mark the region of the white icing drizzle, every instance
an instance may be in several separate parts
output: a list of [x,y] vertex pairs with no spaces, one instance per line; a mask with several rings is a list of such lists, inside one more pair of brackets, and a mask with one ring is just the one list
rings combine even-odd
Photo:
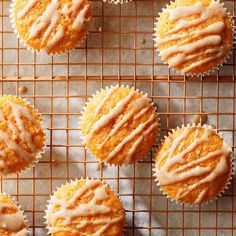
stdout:
[[[51,0],[51,2],[46,8],[42,15],[38,17],[36,21],[32,24],[28,38],[29,39],[34,39],[42,33],[43,36],[41,44],[42,50],[48,53],[63,39],[66,33],[64,28],[61,26],[57,26],[61,16],[59,15],[64,15],[67,19],[71,19],[70,18],[73,13],[74,15],[75,19],[72,25],[72,28],[77,31],[81,31],[85,24],[85,23],[90,20],[85,18],[87,12],[90,6],[87,2],[85,5],[83,0],[72,0],[72,6],[71,2],[65,3],[65,4],[60,11],[61,2],[58,0]],[[27,5],[17,14],[18,18],[22,18],[27,16],[30,11],[35,5],[39,0],[29,0]],[[55,33],[51,39],[45,45],[46,39],[47,41],[53,31],[57,27],[57,29]],[[79,8],[80,10],[77,15],[75,15]]]
[[[96,233],[92,234],[98,236],[102,234],[105,230],[113,224],[118,222],[122,220],[124,216],[120,216],[112,218],[108,217],[99,219],[94,217],[100,215],[104,216],[112,212],[112,209],[102,204],[102,201],[106,200],[109,196],[106,189],[108,185],[101,185],[101,182],[97,180],[88,180],[87,178],[85,185],[78,190],[72,198],[68,201],[64,199],[59,199],[54,195],[49,202],[47,220],[50,226],[53,226],[58,219],[63,219],[63,226],[57,227],[51,227],[49,232],[54,233],[70,230],[77,232],[77,229],[81,234],[81,229],[86,227],[90,225],[103,225]],[[77,203],[77,199],[78,200],[91,194],[95,196],[87,203]],[[91,220],[76,220],[77,217],[87,217],[92,215],[94,218]],[[54,213],[54,207],[59,205],[59,209]],[[74,224],[74,229],[70,229],[70,224]],[[92,235],[84,233],[83,235]]]
[[87,18],[86,20],[86,12],[88,11],[89,7],[88,3],[86,6],[85,4],[85,6],[77,16],[72,26],[74,30],[78,31],[82,30],[80,29],[83,28],[85,24],[88,20]]
[[184,57],[188,54],[201,49],[207,46],[218,46],[222,41],[222,40],[221,36],[215,35],[211,36],[208,36],[195,42],[190,43],[185,45],[175,45],[171,47],[161,50],[160,55],[165,59],[169,57],[173,54],[181,53]]
[[[198,138],[199,132],[199,127],[187,127],[182,134],[175,138],[171,146],[160,158],[157,163],[157,167],[156,175],[157,179],[161,185],[168,185],[177,183],[190,178],[200,176],[207,174],[206,176],[197,182],[187,186],[180,189],[177,195],[177,199],[183,198],[202,184],[213,181],[213,180],[222,175],[228,171],[227,157],[229,156],[231,151],[230,148],[223,145],[220,150],[213,151],[191,162],[187,163],[185,157],[194,150],[201,144],[204,142],[206,142],[209,136],[215,133],[215,131],[211,129],[205,128],[202,136]],[[213,169],[208,166],[204,166],[202,163],[210,158],[214,158],[219,160],[215,168]],[[180,146],[182,149],[185,141],[195,130],[195,136],[194,141],[190,144],[183,150],[180,150]],[[206,192],[202,192],[200,196],[194,201],[200,202],[206,193],[207,189]],[[174,170],[170,171],[171,167],[178,163],[183,165]],[[177,149],[179,153],[174,155]],[[165,158],[166,158],[165,163],[162,163]],[[159,168],[160,164],[161,166],[160,170]]]
[[[155,117],[155,116],[153,113],[148,120],[141,124],[132,132],[126,137],[124,138],[122,142],[120,142],[108,156],[106,159],[108,161],[115,157],[121,150],[125,144],[126,144],[131,141],[134,137],[140,134],[142,135],[140,137],[144,138],[145,135],[144,130],[146,126],[150,123],[154,121]],[[136,144],[133,149],[131,147],[131,153],[128,155],[132,155],[136,150],[136,146],[137,148]],[[128,157],[128,161],[129,159],[131,157]]]
[[[99,113],[104,105],[110,98],[114,92],[118,90],[119,87],[117,86],[110,88],[106,93],[104,98],[100,104],[95,111],[94,116],[96,117]],[[91,126],[91,123],[89,123],[87,129],[87,134]]]
[[[172,9],[170,8],[164,11],[169,13],[169,21],[175,24],[173,28],[167,32],[165,38],[157,38],[157,45],[160,46],[172,41],[176,42],[174,45],[160,50],[160,55],[167,61],[170,66],[175,67],[182,67],[181,70],[183,72],[188,72],[198,67],[218,58],[222,57],[226,54],[230,47],[230,45],[222,46],[222,36],[220,35],[225,28],[225,23],[220,21],[211,24],[202,29],[196,28],[199,24],[204,22],[214,17],[218,14],[226,15],[226,11],[218,1],[212,0],[209,6],[205,6],[202,2],[198,2],[193,6],[178,6]],[[199,17],[195,19],[191,20],[187,20],[183,19],[195,15],[199,15]],[[198,58],[201,60],[195,63],[193,61],[189,64],[190,61]],[[190,32],[186,32],[186,30],[193,27],[195,29]],[[190,38],[187,37],[191,36],[191,40],[196,40],[189,42]],[[201,59],[202,56],[206,56],[205,58]],[[210,47],[206,50],[203,50],[207,47]]]
[[29,0],[27,5],[17,14],[17,17],[21,19],[22,18],[26,16],[27,14],[31,9],[32,8],[34,7],[39,0]]
[[83,1],[81,0],[72,0],[73,4],[72,7],[69,3],[65,4],[63,8],[62,9],[61,13],[65,15],[67,18],[71,17],[71,15],[76,13],[76,11],[80,8],[83,3]]
[[145,136],[146,136],[151,133],[154,129],[158,127],[158,124],[156,123],[152,124],[143,134],[144,135],[142,135],[136,140],[131,148],[128,153],[124,162],[124,163],[128,164],[132,162],[132,158],[135,152],[139,146],[142,142]]
[[[59,20],[58,7],[59,9],[59,4],[58,0],[52,0],[50,4],[43,13],[33,24],[30,30],[29,39],[31,39],[37,37],[45,28],[46,27],[52,30],[53,28],[57,21],[55,19]],[[46,35],[50,34],[50,32],[46,31]],[[54,25],[52,25],[53,23]]]
[[199,195],[196,199],[194,203],[195,204],[197,204],[201,202],[206,194],[208,189],[208,187],[207,187],[203,189],[202,190]]
[[[21,212],[17,207],[7,203],[4,203],[0,202],[0,228],[6,229],[12,233],[14,233],[18,236],[24,236],[28,234],[20,234],[20,232],[24,232],[22,230],[26,228],[26,227],[23,214]],[[7,214],[8,213],[3,213],[3,210],[7,208],[7,209],[9,208],[15,211],[15,213]]]
[[[15,121],[15,124],[9,120],[4,119],[3,111],[1,109],[0,111],[2,119],[7,122],[8,126],[12,132],[13,134],[11,138],[6,132],[0,131],[0,141],[4,141],[6,147],[16,152],[25,162],[30,163],[35,159],[35,156],[39,151],[35,145],[34,146],[32,134],[25,128],[23,117],[25,118],[33,124],[37,124],[40,128],[40,122],[36,120],[36,118],[32,115],[27,107],[21,106],[15,103],[11,102],[10,103],[12,109],[12,113],[14,117]],[[31,150],[31,152],[29,152],[24,149],[14,140],[14,136],[19,138],[24,141]],[[6,169],[7,165],[5,160],[1,160],[0,163],[0,167]],[[3,149],[0,152],[0,156],[3,157],[6,155]]]
[[51,40],[49,41],[48,42],[48,43],[45,49],[48,54],[52,48],[58,43],[61,41],[64,36],[64,31],[62,26],[60,26],[58,30]]
[[135,91],[132,90],[125,98],[118,102],[118,104],[107,114],[103,116],[97,121],[94,124],[92,129],[87,135],[85,138],[84,143],[88,143],[91,139],[95,133],[97,131],[103,127],[108,124],[115,118],[119,116],[124,110],[127,105],[135,94]]
[[119,131],[120,128],[125,124],[138,112],[144,108],[146,109],[147,108],[149,109],[151,105],[150,104],[150,100],[147,96],[143,96],[139,98],[138,98],[135,103],[133,107],[130,109],[129,113],[125,114],[119,122],[113,127],[112,128],[110,132],[104,140],[99,146],[99,149],[101,149],[106,142]]

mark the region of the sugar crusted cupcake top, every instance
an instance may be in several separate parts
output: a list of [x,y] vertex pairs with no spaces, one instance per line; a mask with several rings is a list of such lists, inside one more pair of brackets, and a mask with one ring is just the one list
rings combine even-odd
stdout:
[[5,175],[12,173],[17,173],[24,169],[28,166],[32,165],[35,160],[40,157],[40,153],[42,152],[42,148],[44,147],[45,137],[44,131],[42,127],[42,119],[35,109],[34,111],[25,101],[20,98],[12,96],[4,96],[0,98],[0,172]]
[[68,184],[58,189],[50,199],[46,217],[49,232],[53,235],[57,235],[57,233],[70,232],[75,233],[73,234],[79,233],[82,235],[95,235],[100,236],[107,235],[108,231],[110,236],[118,236],[123,234],[124,220],[124,209],[120,202],[116,196],[107,185],[98,180],[94,180],[88,179],[84,180],[82,179]]
[[14,0],[13,15],[14,26],[23,40],[33,49],[39,51],[43,51],[49,54],[53,54],[68,51],[78,45],[85,36],[87,32],[88,23],[91,18],[91,7],[87,0],[45,0],[41,1],[37,0],[32,0],[24,1]]
[[11,199],[7,196],[3,194],[0,194],[0,234],[3,236],[9,236],[13,235],[22,236],[27,236],[29,235],[26,224],[25,219],[22,212]]
[[[104,90],[96,96],[91,99],[88,103],[82,118],[81,126],[85,144],[94,155],[102,160],[111,164],[129,164],[144,157],[148,153],[154,142],[156,137],[158,128],[157,115],[155,114],[153,105],[151,104],[151,100],[145,95],[139,93],[133,89],[115,86],[109,89]],[[139,147],[142,142],[142,149]]]
[[225,8],[223,6],[218,0],[186,0],[184,1],[176,0],[161,13],[156,26],[156,31],[155,38],[157,47],[160,52],[160,56],[172,67],[182,72],[188,72],[194,74],[203,73],[213,69],[223,62],[232,47],[232,29],[231,22]]
[[178,129],[168,136],[161,145],[156,157],[155,166],[155,176],[165,194],[170,196],[177,201],[192,204],[197,204],[214,199],[217,195],[221,193],[229,182],[229,178],[232,172],[232,151],[230,147],[226,146],[222,139],[212,128],[205,126],[189,126]]

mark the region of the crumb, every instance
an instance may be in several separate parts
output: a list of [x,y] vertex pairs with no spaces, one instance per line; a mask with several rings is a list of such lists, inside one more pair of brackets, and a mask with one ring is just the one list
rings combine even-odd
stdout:
[[28,89],[26,86],[23,86],[19,87],[19,91],[22,95],[23,94],[27,93]]
[[146,42],[146,40],[144,38],[140,40],[141,45],[142,44],[145,44]]
[[99,170],[101,169],[102,170],[105,166],[104,162],[101,161],[97,163],[96,169]]
[[99,32],[103,31],[102,30],[102,26],[99,27]]
[[199,115],[201,114],[195,115],[193,116],[192,121],[192,122],[196,124],[196,125],[200,123],[202,125],[203,125],[207,122],[208,118],[207,113],[206,115],[204,111],[203,114]]

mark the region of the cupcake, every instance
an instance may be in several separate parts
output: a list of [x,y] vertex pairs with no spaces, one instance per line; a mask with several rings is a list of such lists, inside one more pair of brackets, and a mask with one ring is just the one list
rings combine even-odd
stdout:
[[119,4],[128,3],[130,1],[131,3],[132,0],[103,0],[103,2],[114,3],[115,4]]
[[11,17],[14,30],[27,46],[37,52],[44,52],[47,54],[58,54],[63,53],[72,49],[79,45],[83,41],[86,36],[91,18],[91,6],[87,0],[76,1],[74,0],[28,0],[24,1],[20,0],[14,0],[11,10]]
[[4,194],[0,194],[0,235],[3,236],[14,236],[12,235],[21,236],[27,236],[30,234],[27,230],[26,222],[23,213],[20,209],[9,197]]
[[142,159],[147,155],[155,141],[158,131],[158,118],[155,112],[153,105],[148,97],[137,91],[132,88],[115,86],[101,91],[89,101],[82,116],[81,127],[82,134],[84,138],[84,144],[90,151],[95,156],[106,163],[117,165],[130,164]]
[[122,205],[116,195],[108,186],[108,185],[98,180],[88,179],[80,179],[63,186],[56,191],[49,201],[48,209],[46,211],[46,222],[49,233],[53,236],[57,236],[80,235],[119,236],[123,235],[124,224],[125,220],[125,213]]
[[223,63],[228,56],[233,42],[233,32],[231,19],[226,11],[226,10],[219,0],[177,0],[171,3],[160,15],[155,26],[155,30],[154,39],[160,55],[163,60],[169,64],[169,66],[180,72],[192,75],[194,74],[199,75],[207,73],[212,70],[216,69],[219,65]]
[[229,183],[232,173],[232,162],[233,164],[232,150],[219,135],[216,131],[209,126],[193,125],[180,128],[167,136],[160,146],[155,159],[155,166],[154,170],[157,181],[164,193],[165,194],[178,202],[190,204],[200,204],[204,202],[212,200],[223,193]]
[[33,165],[40,158],[43,151],[45,140],[45,134],[44,129],[42,125],[42,117],[38,114],[37,110],[33,109],[30,104],[26,102],[22,99],[18,97],[14,96],[2,96],[0,99],[0,174],[6,175],[14,173],[18,173]]

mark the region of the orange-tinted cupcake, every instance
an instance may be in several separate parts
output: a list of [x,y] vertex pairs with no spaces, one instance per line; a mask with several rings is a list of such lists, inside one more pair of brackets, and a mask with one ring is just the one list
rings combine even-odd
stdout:
[[9,197],[4,194],[0,194],[0,235],[3,236],[14,236],[12,235],[19,236],[29,236],[29,232],[27,231],[27,227],[26,223],[25,218],[22,211],[20,209],[13,201],[10,197]]
[[43,127],[43,121],[41,116],[31,105],[20,98],[15,96],[2,96],[0,99],[0,174],[6,175],[14,173],[18,173],[30,167],[41,158],[41,155],[45,146],[45,131]]
[[232,173],[232,166],[233,160],[232,153],[232,149],[226,145],[223,139],[218,135],[216,131],[209,126],[192,125],[190,126],[179,128],[168,136],[165,139],[160,146],[155,159],[155,166],[154,170],[157,181],[164,193],[165,194],[178,202],[192,204],[200,204],[200,203],[212,200],[221,194],[225,189],[229,183]]
[[125,213],[122,205],[114,192],[109,187],[109,186],[98,180],[88,179],[81,179],[67,184],[58,189],[51,198],[49,202],[48,208],[46,211],[46,219],[47,227],[52,236],[74,236],[79,235],[122,236],[123,234],[125,219]]
[[34,0],[28,0],[24,1],[20,0],[14,0],[11,11],[11,17],[14,29],[21,39],[31,48],[35,51],[45,52],[47,54],[54,54],[63,53],[74,48],[80,44],[86,36],[91,18],[91,6],[87,0],[40,0],[42,1]]
[[110,164],[120,165],[125,164],[130,164],[142,159],[146,156],[155,142],[158,131],[158,118],[155,112],[151,99],[139,92],[127,87],[121,87],[115,86],[101,91],[89,101],[82,116],[81,129],[84,139],[84,143],[91,153],[101,160]]
[[219,65],[223,63],[228,56],[232,47],[233,39],[233,32],[232,23],[228,13],[219,0],[175,0],[162,12],[157,20],[154,37],[159,53],[163,60],[168,63],[170,67],[174,68],[178,71],[192,75],[195,74],[199,75],[207,73],[212,70],[216,69]]

